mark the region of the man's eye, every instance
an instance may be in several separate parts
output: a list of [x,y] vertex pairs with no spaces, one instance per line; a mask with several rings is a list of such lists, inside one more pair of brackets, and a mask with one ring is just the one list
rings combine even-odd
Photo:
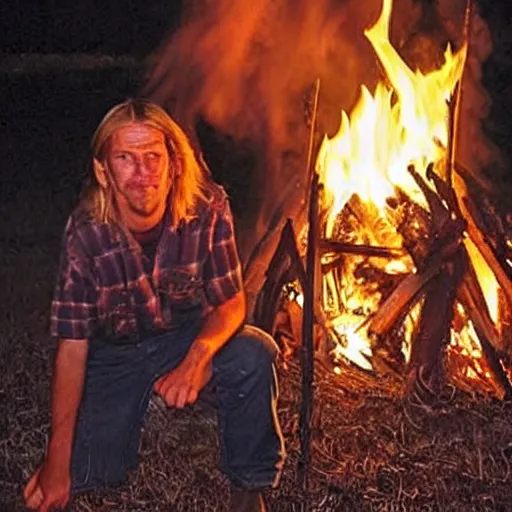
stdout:
[[151,160],[156,160],[160,158],[160,154],[159,153],[151,152],[149,153],[148,154],[148,158]]
[[126,161],[128,159],[128,155],[125,153],[120,153],[116,155],[116,159],[122,161]]

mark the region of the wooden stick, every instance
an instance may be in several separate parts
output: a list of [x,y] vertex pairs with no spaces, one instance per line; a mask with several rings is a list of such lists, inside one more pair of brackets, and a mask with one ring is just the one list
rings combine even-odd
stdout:
[[453,306],[458,285],[464,273],[467,260],[463,247],[459,246],[449,265],[444,265],[439,273],[429,284],[425,290],[425,298],[417,330],[412,347],[409,364],[409,374],[414,376],[410,390],[421,403],[432,406],[436,402],[444,381],[444,368],[442,364],[445,348],[449,343],[454,311]]
[[306,173],[308,179],[307,198],[306,203],[308,207],[308,242],[306,258],[306,274],[303,287],[304,299],[301,360],[302,372],[302,404],[300,414],[300,433],[301,455],[299,459],[298,475],[301,485],[306,497],[304,508],[305,512],[309,509],[308,493],[309,485],[308,473],[310,461],[310,426],[313,403],[314,347],[314,321],[315,295],[315,278],[317,271],[317,260],[319,233],[319,208],[318,204],[319,196],[319,176],[313,169],[313,157],[314,153],[320,84],[320,78],[315,83],[314,101],[310,129]]
[[487,325],[485,316],[478,310],[478,306],[469,287],[467,282],[463,282],[460,287],[458,293],[458,298],[472,322],[480,344],[484,358],[493,377],[493,383],[498,386],[501,399],[512,396],[512,386],[501,365],[498,353],[501,343],[493,325]]
[[460,113],[462,101],[463,89],[463,82],[467,59],[469,52],[470,37],[472,9],[472,0],[467,0],[465,13],[465,17],[463,35],[464,41],[466,45],[466,50],[464,62],[461,75],[457,83],[448,103],[449,111],[448,141],[447,154],[446,180],[449,187],[453,189],[453,174],[456,164],[457,147],[460,119]]
[[[486,338],[493,346],[497,350],[503,351],[503,343],[491,317],[488,308],[485,297],[479,283],[473,266],[469,263],[465,276],[459,288],[458,298],[472,321],[475,327],[478,326],[478,330],[484,334]],[[471,261],[466,249],[466,258]]]
[[[301,282],[304,280],[305,272],[297,249],[295,245],[295,239],[290,219],[287,222],[282,230],[279,242],[265,274],[265,281],[259,293],[254,308],[253,320],[254,324],[267,332],[272,333],[274,322],[276,316],[283,287],[285,283],[294,279],[296,275]],[[292,272],[295,276],[291,276]]]
[[459,79],[452,94],[448,102],[448,133],[446,167],[446,182],[451,189],[453,184],[453,170],[455,165],[456,143],[456,139],[458,124],[458,115],[459,111],[458,106],[460,97],[461,83]]
[[369,318],[368,332],[373,335],[382,335],[388,332],[406,308],[416,300],[423,287],[436,275],[441,271],[442,262],[441,258],[436,258],[420,272],[409,275],[403,279],[393,292],[383,303],[375,314]]
[[489,314],[483,293],[478,282],[477,277],[471,265],[469,255],[464,247],[465,258],[467,262],[465,275],[459,287],[458,294],[458,298],[472,322],[478,337],[482,350],[483,355],[493,379],[493,383],[498,386],[501,399],[512,397],[512,386],[500,362],[498,351],[503,349],[502,342]]
[[491,204],[487,202],[485,198],[481,203],[481,208],[477,207],[474,200],[469,195],[464,198],[464,205],[475,224],[484,235],[484,239],[489,239],[489,233],[495,237],[493,239],[494,243],[490,246],[498,262],[507,275],[512,279],[512,268],[507,261],[508,255],[508,251],[507,247],[508,237],[507,229],[504,222]]
[[407,255],[408,254],[405,250],[398,248],[380,247],[368,245],[347,243],[330,239],[321,239],[319,243],[319,249],[321,254],[334,252],[335,253],[342,253],[360,255],[371,257],[390,258],[399,258]]
[[[313,171],[312,161],[315,148],[315,143],[316,127],[318,115],[319,92],[320,90],[320,80],[318,77],[315,83],[315,87],[313,101],[313,106],[311,123],[309,135],[309,139],[307,161],[306,166],[307,180],[306,182],[308,185],[312,183],[313,179],[312,175]],[[308,188],[308,194],[310,191]]]
[[310,197],[308,221],[309,221],[308,242],[306,261],[306,279],[307,285],[304,290],[303,335],[301,355],[302,371],[302,402],[300,414],[300,431],[301,453],[299,473],[303,490],[308,492],[309,486],[308,472],[310,463],[310,439],[311,435],[310,428],[313,404],[314,356],[314,321],[316,265],[318,249],[318,200],[319,178],[318,174],[314,172]]

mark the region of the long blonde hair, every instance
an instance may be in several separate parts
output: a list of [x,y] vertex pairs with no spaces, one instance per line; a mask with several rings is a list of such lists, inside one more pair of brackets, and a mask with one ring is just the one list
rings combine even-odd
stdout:
[[102,187],[98,181],[94,172],[94,159],[102,163],[105,158],[110,138],[116,130],[129,123],[139,122],[155,128],[162,132],[165,138],[170,161],[169,170],[172,181],[170,208],[172,226],[176,227],[182,219],[187,219],[194,215],[199,201],[206,198],[206,191],[209,180],[209,173],[205,165],[198,160],[186,135],[176,122],[159,106],[147,100],[141,99],[130,99],[110,109],[100,123],[92,137],[91,146],[92,156],[90,173],[82,191],[81,200],[96,222],[120,222],[115,202],[112,186]]

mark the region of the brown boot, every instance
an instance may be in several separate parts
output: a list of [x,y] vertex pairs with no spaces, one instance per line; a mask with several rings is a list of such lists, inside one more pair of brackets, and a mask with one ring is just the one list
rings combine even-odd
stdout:
[[231,488],[231,505],[230,512],[268,512],[263,496],[262,492],[255,490],[240,490]]

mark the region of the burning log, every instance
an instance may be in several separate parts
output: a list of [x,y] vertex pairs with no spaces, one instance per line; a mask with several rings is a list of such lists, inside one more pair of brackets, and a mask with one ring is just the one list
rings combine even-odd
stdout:
[[461,284],[458,296],[459,300],[465,309],[471,312],[471,317],[475,325],[478,329],[492,345],[496,350],[503,351],[503,345],[498,332],[490,316],[486,301],[479,284],[473,268],[469,264],[466,274]]
[[414,339],[409,367],[410,394],[415,395],[421,403],[431,406],[435,403],[444,383],[443,366],[444,349],[450,341],[455,296],[458,285],[464,273],[464,255],[460,246],[449,263],[445,264],[437,276],[428,283],[418,332]]
[[[409,170],[426,196],[431,211],[428,217],[430,246],[425,257],[421,257],[424,248],[414,254],[418,270],[413,274],[392,277],[400,283],[387,297],[383,294],[383,300],[376,312],[368,317],[358,328],[359,333],[366,327],[369,337],[373,339],[371,362],[375,370],[380,368],[387,372],[403,372],[403,359],[400,352],[401,337],[396,336],[404,319],[413,306],[422,299],[422,310],[417,330],[413,340],[408,373],[409,393],[424,404],[434,404],[444,379],[443,358],[450,339],[456,298],[472,321],[480,341],[489,379],[500,397],[512,395],[512,388],[501,365],[499,351],[503,349],[499,333],[492,320],[481,288],[464,244],[465,222],[459,216],[458,204],[449,186],[435,174],[431,166],[426,174],[434,183],[436,191],[432,190],[413,168]],[[363,257],[362,263],[355,267],[354,276],[365,281],[367,273],[374,278],[380,273],[385,276],[385,272],[364,263],[369,258],[382,258],[403,257],[405,251],[401,249],[381,247],[365,244],[356,244],[333,239],[323,238],[313,246],[325,255],[335,255],[323,267],[323,273],[338,272],[345,257]],[[304,270],[290,223],[287,229],[283,231],[282,238],[293,256],[293,264],[305,295],[316,296],[308,283],[308,275],[316,273]],[[318,313],[318,302],[314,300],[304,308],[314,307],[314,319],[324,322],[322,312]],[[303,326],[300,334],[305,341],[307,334]],[[304,382],[306,390],[312,383],[306,378]],[[356,209],[362,216],[362,210],[355,201]],[[328,321],[324,328],[333,328]],[[342,282],[343,276],[339,274],[337,278]],[[302,358],[306,349],[302,346]],[[339,337],[334,330],[332,336]]]
[[319,243],[320,254],[331,253],[338,253],[362,255],[370,257],[389,258],[399,258],[406,255],[405,251],[399,248],[378,247],[369,245],[347,243],[335,240],[325,239],[321,239]]
[[481,233],[486,243],[493,252],[500,267],[504,269],[509,278],[512,279],[512,266],[507,260],[511,261],[510,248],[508,244],[512,243],[512,235],[507,228],[507,222],[506,218],[502,219],[494,206],[486,196],[481,196],[479,208],[469,195],[463,198],[464,207],[467,209],[467,215],[474,223],[476,227]]
[[455,156],[456,152],[455,148],[457,139],[458,117],[459,119],[458,112],[462,90],[461,83],[461,79],[459,79],[448,103],[448,142],[446,164],[446,182],[449,189],[452,190],[453,184],[453,173],[455,166]]
[[382,336],[388,332],[402,315],[404,310],[408,309],[417,299],[421,291],[440,271],[443,263],[441,255],[435,258],[421,271],[415,274],[411,274],[402,280],[395,290],[380,306],[378,310],[365,324],[368,323],[368,333],[372,336]]
[[387,204],[390,208],[390,213],[395,217],[396,229],[399,234],[402,238],[402,246],[409,254],[416,267],[421,267],[421,263],[426,259],[430,249],[431,215],[427,210],[411,200],[403,191],[398,188],[395,191],[396,198],[390,198],[386,200]]

